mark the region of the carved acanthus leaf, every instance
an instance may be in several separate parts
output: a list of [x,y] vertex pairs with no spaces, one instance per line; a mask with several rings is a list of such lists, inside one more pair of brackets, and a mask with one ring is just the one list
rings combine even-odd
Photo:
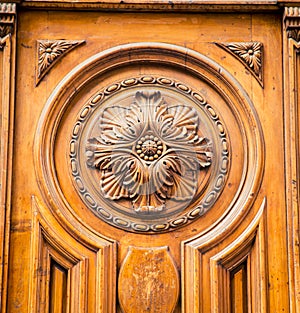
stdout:
[[263,46],[261,42],[233,42],[231,43],[216,43],[221,47],[230,53],[243,63],[246,67],[255,77],[259,83],[263,86],[263,75],[262,64]]
[[37,81],[37,85],[39,82],[56,62],[59,59],[71,50],[85,42],[84,40],[78,41],[72,40],[74,41],[68,40],[38,40],[38,64]]
[[90,138],[87,147],[88,165],[99,169],[101,173],[100,189],[108,199],[115,200],[123,198],[131,199],[133,207],[136,213],[159,212],[165,210],[165,203],[167,199],[173,199],[177,201],[186,201],[192,199],[197,187],[197,176],[202,168],[210,166],[212,155],[212,149],[210,140],[198,136],[198,130],[200,123],[196,110],[190,106],[178,104],[171,105],[166,103],[160,92],[145,93],[137,91],[134,101],[129,108],[116,105],[104,109],[99,120],[99,134],[97,138]]

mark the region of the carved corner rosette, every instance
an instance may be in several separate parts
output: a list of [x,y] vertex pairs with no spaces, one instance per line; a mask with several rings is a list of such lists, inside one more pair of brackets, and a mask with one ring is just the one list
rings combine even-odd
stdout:
[[47,74],[57,61],[67,54],[69,52],[80,45],[86,42],[84,40],[37,40],[38,58],[38,62],[36,78],[36,85],[38,85],[42,78]]
[[[202,96],[183,84],[167,78],[143,77],[128,79],[110,86],[95,96],[82,110],[74,127],[70,146],[71,168],[76,187],[85,203],[103,220],[115,226],[133,231],[146,232],[156,232],[170,230],[183,225],[202,215],[214,204],[225,184],[229,163],[229,145],[224,126],[215,110]],[[191,201],[196,201],[196,205],[190,208]],[[113,95],[118,95],[115,101]],[[86,155],[81,155],[83,149]],[[186,100],[182,93],[186,94]]]
[[5,40],[3,40],[6,36],[12,34],[14,31],[16,12],[16,4],[14,3],[0,3],[0,49],[4,49],[3,48],[5,44]]
[[250,71],[263,88],[263,44],[260,42],[254,41],[252,42],[242,42],[220,43],[216,43],[217,45],[225,50],[231,54],[244,64],[246,68]]
[[291,38],[298,42],[299,40],[300,42],[300,8],[296,7],[286,7],[284,13],[283,22],[284,20],[284,25],[287,35],[288,38]]

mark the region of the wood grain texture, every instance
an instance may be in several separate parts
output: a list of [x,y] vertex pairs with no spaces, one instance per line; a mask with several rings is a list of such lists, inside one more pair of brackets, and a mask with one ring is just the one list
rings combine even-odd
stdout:
[[171,2],[164,0],[157,1],[153,0],[149,1],[145,0],[132,0],[124,2],[116,0],[110,1],[112,0],[97,2],[90,0],[83,0],[79,1],[73,0],[63,1],[65,0],[59,0],[54,3],[50,0],[24,0],[20,2],[23,7],[48,8],[56,9],[54,8],[91,9],[95,10],[100,9],[107,10],[116,9],[120,11],[165,11],[169,11],[174,12],[178,11],[187,12],[206,12],[210,11],[215,12],[237,12],[273,10],[278,10],[279,8],[276,0],[243,1],[237,0],[209,0],[199,1],[175,0]]
[[67,312],[66,310],[68,301],[67,296],[67,289],[68,271],[61,266],[53,260],[51,260],[50,271],[50,281],[51,285],[50,290],[50,307],[49,312],[52,313],[63,313]]
[[121,266],[118,281],[118,290],[120,305],[124,313],[134,313],[159,312],[172,313],[177,303],[179,292],[179,276],[174,263],[168,251],[168,247],[146,248],[142,248],[130,247],[127,255]]
[[[139,304],[145,312],[149,306],[153,312],[198,313],[239,311],[243,313],[287,312],[293,305],[294,285],[287,286],[288,279],[297,276],[291,244],[297,223],[291,228],[290,220],[293,213],[297,213],[296,204],[286,216],[285,178],[290,179],[285,172],[284,145],[298,128],[294,126],[284,137],[284,127],[289,127],[291,119],[283,119],[282,97],[283,93],[282,60],[282,14],[277,6],[264,2],[250,10],[251,5],[244,2],[214,2],[210,9],[214,14],[199,12],[208,9],[209,4],[177,2],[172,10],[172,3],[160,2],[103,3],[78,2],[23,1],[18,12],[17,53],[16,91],[14,135],[14,152],[11,159],[13,179],[11,189],[12,193],[9,272],[7,310],[11,313],[27,313],[57,311],[98,313],[131,312],[130,305],[139,313]],[[190,106],[209,111],[212,117],[204,122],[219,128],[217,135],[207,130],[206,136],[222,143],[223,149],[215,150],[210,167],[211,173],[203,183],[209,189],[218,181],[219,194],[199,192],[199,200],[192,201],[176,220],[177,226],[162,232],[143,233],[117,227],[107,221],[119,222],[107,213],[114,200],[106,198],[105,206],[106,221],[93,213],[98,208],[90,198],[85,203],[80,193],[86,186],[76,179],[76,164],[72,163],[74,138],[88,116],[88,108],[106,105],[100,101],[103,92],[111,99],[119,99],[121,88],[137,88],[136,81],[152,92],[158,87],[162,90],[182,93]],[[55,40],[68,38],[87,41],[58,62],[36,87],[37,39]],[[264,48],[264,89],[241,63],[216,45],[215,42],[261,42]],[[202,199],[212,206],[196,219],[192,220]],[[218,161],[228,170],[223,180],[216,180]],[[288,271],[286,231],[288,225],[289,229],[290,277]],[[85,144],[76,149],[86,165]],[[141,253],[136,257],[128,251],[130,246]],[[143,221],[129,206],[129,214]],[[130,291],[124,280],[137,287]],[[195,103],[195,94],[206,100]],[[147,302],[147,296],[155,294],[154,301]],[[146,291],[151,284],[155,285],[153,293]],[[159,285],[170,286],[175,282],[174,286],[160,290]],[[136,299],[138,291],[146,300]],[[162,256],[158,256],[161,247],[166,247]],[[275,8],[277,12],[259,11],[267,9]],[[229,14],[223,14],[227,10],[238,10]],[[153,84],[149,77],[155,78],[157,85]],[[133,274],[141,276],[136,282]],[[226,149],[229,154],[220,156]],[[136,13],[139,8],[145,12]],[[167,85],[168,78],[173,85]],[[156,296],[161,292],[165,297]]]
[[15,81],[16,43],[15,26],[16,4],[10,4],[0,3],[0,309],[2,313],[6,312],[7,294],[8,261],[10,232],[11,210],[11,197],[12,161],[13,139],[14,119]]
[[300,237],[299,185],[300,178],[299,175],[299,127],[300,123],[299,108],[299,97],[297,91],[300,85],[299,80],[300,71],[299,73],[300,59],[299,51],[300,13],[299,8],[295,7],[285,7],[284,24],[284,58],[285,92],[284,96],[285,102],[285,138],[286,142],[285,151],[288,162],[286,169],[287,184],[286,185],[288,229],[287,227],[288,239],[289,284],[290,288],[290,312],[296,313],[300,312],[300,262],[299,257],[300,251],[299,247]]

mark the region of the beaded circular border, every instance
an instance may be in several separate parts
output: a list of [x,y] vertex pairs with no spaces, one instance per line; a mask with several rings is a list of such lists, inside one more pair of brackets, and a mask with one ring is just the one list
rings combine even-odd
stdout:
[[[213,206],[225,184],[227,174],[229,170],[229,145],[225,128],[218,115],[210,104],[209,105],[204,97],[181,82],[177,82],[169,78],[149,76],[143,76],[139,78],[130,78],[111,85],[95,95],[82,109],[73,128],[72,137],[70,144],[70,157],[71,171],[74,178],[76,188],[85,204],[104,221],[116,227],[130,231],[146,233],[154,233],[174,230],[203,215]],[[218,173],[216,176],[212,190],[208,192],[196,207],[183,214],[171,219],[164,223],[157,223],[151,224],[142,222],[138,223],[127,220],[122,217],[114,215],[112,213],[100,206],[86,188],[82,179],[77,159],[78,153],[78,142],[86,120],[93,112],[95,108],[102,104],[105,99],[120,90],[139,85],[154,85],[156,84],[172,88],[191,97],[195,102],[206,111],[209,117],[215,123],[219,135],[221,146],[221,160]]]

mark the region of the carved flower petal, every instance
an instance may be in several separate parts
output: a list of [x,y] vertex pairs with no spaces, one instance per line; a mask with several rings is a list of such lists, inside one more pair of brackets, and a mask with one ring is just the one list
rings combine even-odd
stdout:
[[127,152],[115,152],[107,163],[105,167],[106,169],[103,173],[101,179],[101,188],[104,193],[105,197],[114,200],[119,199],[125,197],[133,198],[142,193],[141,190],[144,184],[147,179],[147,169],[139,159],[131,155]]
[[199,123],[199,120],[198,115],[196,111],[193,107],[182,105],[178,105],[176,106],[172,106],[168,108],[169,113],[174,117],[173,122],[173,127],[184,127],[189,131],[195,131]]
[[195,171],[197,167],[197,160],[189,157],[180,156],[174,153],[173,154],[165,156],[159,160],[155,163],[151,172],[150,180],[153,184],[155,188],[157,194],[163,199],[172,198],[176,200],[186,200],[191,198],[194,194],[196,187],[196,180],[194,179]]
[[[191,140],[196,136],[197,136],[196,131],[198,127],[199,123],[199,118],[197,113],[195,109],[189,106],[177,105],[178,106],[173,106],[168,109],[169,114],[165,120],[161,123],[161,135],[166,142],[176,142],[184,144]],[[173,116],[171,121],[169,116]]]
[[118,144],[122,142],[125,143],[132,142],[137,139],[140,135],[144,127],[143,123],[134,122],[128,121],[128,110],[129,109],[117,106],[113,106],[105,109],[102,114],[100,118],[100,127],[103,132],[99,135],[106,143],[110,144]]
[[135,97],[136,99],[135,105],[140,109],[143,114],[143,121],[145,122],[145,126],[151,129],[152,129],[155,133],[157,129],[157,125],[160,121],[162,116],[164,116],[167,112],[165,104],[160,92],[158,91],[156,92],[151,92],[153,93],[147,92],[137,92]]

